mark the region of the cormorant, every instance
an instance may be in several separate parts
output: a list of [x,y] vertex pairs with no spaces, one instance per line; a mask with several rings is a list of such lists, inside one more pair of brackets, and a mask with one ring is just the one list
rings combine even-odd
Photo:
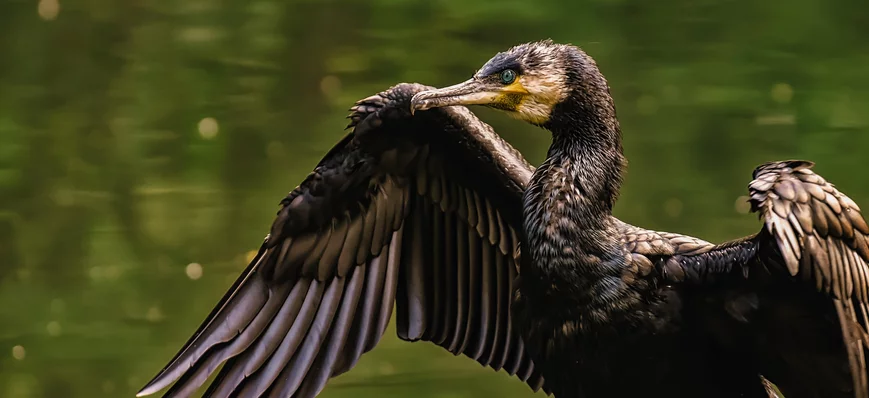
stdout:
[[[138,395],[152,394],[176,382],[166,395],[190,396],[225,362],[205,395],[314,397],[331,377],[347,371],[380,340],[395,305],[398,336],[407,341],[425,340],[521,378],[532,388],[562,397],[772,397],[766,378],[776,384],[787,397],[867,397],[866,320],[869,287],[867,226],[856,204],[811,170],[812,163],[804,161],[769,162],[756,168],[749,187],[752,209],[760,214],[765,226],[755,235],[717,245],[696,238],[634,227],[611,216],[624,166],[619,127],[608,85],[592,59],[577,47],[544,41],[519,45],[496,55],[467,82],[441,89],[405,83],[358,102],[350,116],[352,129],[285,199],[258,254],[175,358]],[[552,132],[552,143],[546,161],[537,169],[462,105],[495,107]]]
[[778,385],[786,397],[867,398],[866,335],[869,282],[869,229],[856,204],[811,169],[814,163],[796,160],[765,163],[755,169],[749,188],[751,207],[766,224],[757,234],[716,245],[692,237],[637,228],[611,216],[624,169],[620,129],[608,84],[591,57],[576,47],[547,41],[517,46],[492,58],[468,81],[450,87],[418,93],[412,100],[412,109],[478,104],[498,109],[550,131],[553,139],[546,160],[536,169],[524,194],[520,268],[512,301],[513,322],[546,383],[558,397],[765,397],[773,393],[761,376]]

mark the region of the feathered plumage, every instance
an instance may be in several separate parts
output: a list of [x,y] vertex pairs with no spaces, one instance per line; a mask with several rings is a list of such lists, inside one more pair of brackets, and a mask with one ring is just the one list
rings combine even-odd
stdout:
[[513,301],[513,318],[538,368],[557,397],[774,397],[767,383],[776,383],[787,397],[867,397],[866,337],[869,278],[868,228],[856,204],[811,170],[812,163],[803,161],[772,162],[759,166],[749,187],[752,207],[765,223],[758,234],[717,245],[677,234],[644,230],[613,218],[611,211],[618,194],[624,163],[620,129],[608,85],[592,58],[576,47],[548,41],[519,45],[491,58],[471,80],[454,86],[417,94],[412,101],[416,109],[475,104],[490,106],[551,131],[552,141],[546,160],[535,170],[524,196],[520,275]]
[[[331,378],[352,368],[362,354],[376,347],[395,306],[399,338],[428,341],[524,380],[532,388],[560,397],[775,397],[774,382],[788,398],[867,398],[866,336],[869,283],[869,230],[856,204],[814,172],[806,161],[771,162],[756,168],[749,190],[752,207],[764,223],[757,234],[717,245],[680,234],[645,230],[612,217],[624,166],[620,129],[608,85],[592,59],[576,47],[545,41],[520,45],[495,56],[467,82],[440,89],[405,83],[358,102],[351,115],[351,131],[286,198],[259,253],[176,357],[139,394],[147,396],[171,385],[168,396],[190,396],[223,364],[207,396],[313,397]],[[551,131],[553,139],[547,158],[537,170],[462,105],[488,105]]]

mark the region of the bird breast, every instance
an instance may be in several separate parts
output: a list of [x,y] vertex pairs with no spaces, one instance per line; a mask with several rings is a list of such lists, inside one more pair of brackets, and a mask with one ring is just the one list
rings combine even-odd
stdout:
[[576,253],[573,241],[577,232],[583,229],[580,223],[582,218],[579,206],[583,193],[574,183],[569,161],[565,164],[552,165],[544,163],[534,174],[524,199],[524,228],[528,243],[529,256],[537,262],[548,262],[573,259]]

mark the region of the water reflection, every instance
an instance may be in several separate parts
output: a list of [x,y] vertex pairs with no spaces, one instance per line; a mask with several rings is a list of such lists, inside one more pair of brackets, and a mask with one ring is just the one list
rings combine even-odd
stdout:
[[[865,38],[869,34],[858,2],[825,3],[816,0],[639,2],[626,0],[506,2],[314,1],[77,1],[0,2],[0,259],[0,320],[0,397],[129,397],[175,353],[246,264],[269,227],[279,199],[300,181],[341,135],[347,108],[354,101],[403,80],[442,85],[461,80],[495,52],[515,43],[549,37],[583,46],[598,61],[613,87],[631,166],[616,215],[633,223],[721,240],[757,230],[755,218],[745,213],[744,197],[752,168],[765,160],[803,157],[818,162],[817,170],[860,203],[869,203],[869,189],[862,172],[869,164],[861,148],[869,148],[869,79]],[[365,356],[355,370],[335,380],[322,396],[531,397],[524,384],[430,345],[399,342],[391,328],[377,350]],[[548,135],[484,109],[478,112],[534,163],[543,159]]]

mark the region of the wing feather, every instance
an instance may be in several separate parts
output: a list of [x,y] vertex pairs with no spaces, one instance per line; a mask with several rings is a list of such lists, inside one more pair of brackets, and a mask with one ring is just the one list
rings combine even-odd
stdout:
[[[764,225],[759,234],[715,245],[698,239],[677,234],[647,230],[619,222],[618,227],[638,273],[643,276],[655,269],[661,272],[651,275],[668,284],[689,283],[710,284],[707,291],[692,289],[693,294],[703,294],[700,313],[691,314],[716,329],[707,331],[718,342],[737,352],[746,352],[766,382],[777,383],[787,397],[831,397],[868,398],[869,390],[866,358],[869,353],[866,312],[869,292],[869,227],[854,202],[813,171],[811,162],[797,160],[766,163],[756,168],[748,188],[752,211],[757,212]],[[737,274],[742,278],[732,278],[725,274]]]
[[452,306],[452,299],[445,290],[449,284],[443,281],[446,269],[444,265],[443,257],[445,252],[444,225],[444,216],[442,213],[433,211],[433,206],[429,201],[425,201],[426,214],[433,221],[432,225],[431,236],[427,242],[431,242],[429,255],[432,260],[428,268],[431,274],[431,293],[433,309],[428,311],[431,325],[431,335],[435,336],[433,341],[436,344],[443,344],[446,338],[446,327],[442,318],[442,314],[449,311]]
[[[456,273],[457,300],[456,317],[457,321],[452,338],[452,343],[449,350],[454,353],[463,353],[468,344],[469,336],[473,323],[473,319],[470,315],[475,301],[471,299],[472,296],[473,270],[471,270],[468,248],[468,233],[467,228],[464,228],[461,221],[456,220],[453,228],[450,228],[454,231],[456,261],[454,261]],[[473,264],[475,269],[482,265],[478,262]],[[457,215],[454,214],[452,218],[455,220]]]
[[[307,330],[300,330],[299,336],[304,333],[303,343],[294,347],[292,359],[286,364],[280,363],[274,369],[281,369],[280,374],[271,386],[271,396],[278,397],[286,397],[293,396],[313,363],[329,330],[343,295],[346,278],[335,278],[329,282],[321,299],[314,318]],[[261,391],[255,395],[251,394],[246,396],[259,396]]]
[[867,320],[855,311],[866,307],[869,288],[869,247],[866,240],[869,230],[857,204],[812,170],[813,163],[799,160],[766,163],[755,169],[749,189],[752,207],[764,221],[766,230],[772,237],[790,275],[814,281],[813,285],[821,292],[829,294],[833,301],[840,323],[855,397],[866,397],[869,393],[866,360],[868,339],[866,341]]
[[330,378],[352,369],[362,355],[377,346],[396,307],[398,337],[410,341],[426,339],[456,354],[463,354],[497,370],[503,368],[536,390],[547,390],[517,334],[511,332],[510,294],[516,271],[512,256],[519,244],[516,238],[521,216],[521,193],[533,170],[517,152],[463,107],[436,109],[409,116],[408,99],[424,86],[405,84],[358,102],[350,117],[353,130],[328,152],[311,174],[282,201],[280,209],[261,250],[189,341],[159,374],[138,395],[148,395],[172,385],[166,396],[192,396],[222,364],[217,376],[205,393],[209,396],[279,396],[312,397],[321,392]]
[[264,364],[266,360],[270,357],[289,330],[301,309],[306,295],[310,287],[311,280],[303,280],[292,286],[292,291],[261,337],[253,346],[246,350],[239,356],[235,357],[222,368],[216,382],[210,386],[207,396],[226,396]]
[[499,370],[504,367],[509,350],[510,344],[510,336],[509,331],[512,327],[512,323],[505,319],[509,313],[510,301],[511,283],[509,265],[506,258],[501,256],[495,256],[495,261],[494,266],[496,283],[495,284],[495,295],[493,296],[494,306],[494,316],[495,320],[494,324],[493,339],[489,341],[490,347],[488,348],[490,351],[487,361],[492,364],[493,369]]
[[406,244],[404,248],[404,256],[407,266],[403,268],[402,282],[398,286],[399,299],[396,300],[397,315],[396,320],[399,338],[406,340],[418,340],[422,338],[424,332],[428,330],[430,324],[426,310],[430,298],[425,294],[427,282],[431,280],[425,273],[427,262],[431,257],[426,255],[425,249],[427,242],[425,234],[427,230],[423,230],[422,222],[425,212],[423,206],[413,206],[412,215],[408,220]]
[[[804,161],[786,161],[769,163],[759,166],[754,173],[755,180],[749,186],[752,207],[763,218],[767,230],[775,239],[791,275],[798,276],[800,269],[799,263],[805,256],[810,266],[819,270],[810,276],[822,278],[818,285],[826,292],[841,300],[850,299],[856,288],[858,292],[867,290],[866,281],[860,277],[869,273],[866,238],[869,231],[859,209],[853,201],[811,170],[812,163]],[[794,193],[803,191],[808,193],[802,196]]]
[[[443,218],[443,231],[442,240],[444,244],[444,248],[439,269],[446,270],[447,277],[442,281],[445,288],[444,295],[449,299],[449,306],[444,314],[443,345],[448,351],[456,353],[456,346],[459,342],[457,337],[461,326],[460,308],[464,306],[464,289],[462,285],[464,281],[457,266],[455,221],[453,215],[446,213]],[[435,212],[439,206],[435,204]]]
[[[867,381],[867,320],[864,315],[869,289],[869,250],[866,239],[869,229],[853,201],[811,170],[813,163],[805,161],[783,161],[766,163],[756,168],[748,188],[752,211],[757,212],[764,225],[758,234],[717,245],[700,241],[696,244],[684,244],[695,238],[643,230],[624,225],[626,247],[647,267],[654,256],[664,256],[663,275],[668,282],[716,283],[706,294],[705,301],[713,305],[702,312],[701,318],[719,317],[712,325],[723,322],[731,327],[728,332],[710,331],[718,341],[734,350],[750,350],[759,373],[778,385],[787,397],[869,397]],[[714,278],[727,273],[736,273],[743,278]],[[728,311],[720,311],[720,304]]]
[[277,348],[267,360],[250,378],[246,378],[239,393],[242,396],[261,396],[272,384],[278,377],[280,373],[291,359],[314,320],[317,311],[321,303],[324,291],[324,283],[312,279],[299,312],[288,332],[283,337]]
[[481,267],[469,267],[469,308],[467,329],[465,339],[474,339],[469,342],[468,352],[470,357],[484,364],[492,363],[488,357],[481,361],[484,352],[489,341],[489,330],[495,323],[492,316],[495,312],[490,303],[496,281],[491,277],[492,268],[495,264],[490,255],[490,248],[480,244],[479,238],[471,234],[470,226],[462,228],[467,248],[467,258],[468,264],[481,264]]
[[340,311],[330,331],[327,349],[319,354],[316,361],[312,367],[313,371],[307,375],[302,384],[298,393],[299,396],[315,396],[324,388],[336,365],[340,361],[343,348],[350,332],[361,293],[364,283],[364,268],[361,266],[352,270],[352,274],[348,276],[347,289],[344,293],[340,307]]

